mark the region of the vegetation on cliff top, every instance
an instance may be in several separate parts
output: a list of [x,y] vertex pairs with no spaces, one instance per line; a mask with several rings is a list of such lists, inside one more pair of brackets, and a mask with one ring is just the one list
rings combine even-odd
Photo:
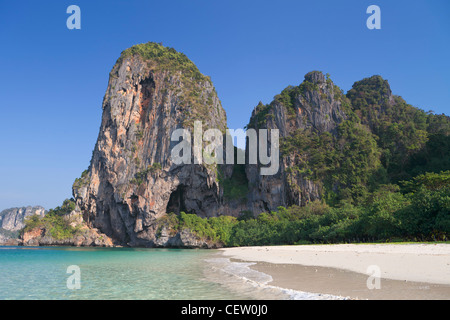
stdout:
[[81,176],[80,178],[76,178],[72,186],[74,190],[75,189],[78,189],[89,184],[90,180],[89,179],[89,169],[84,171],[83,171]]
[[146,42],[148,43],[138,44],[133,46],[123,51],[117,61],[116,65],[120,65],[123,60],[134,55],[139,55],[143,60],[147,61],[154,62],[153,66],[154,70],[181,71],[184,77],[190,78],[196,81],[206,81],[211,82],[210,78],[202,74],[197,67],[184,53],[178,52],[173,48],[162,46],[164,45],[152,42]]
[[[321,88],[317,82],[311,82],[311,78],[317,77],[317,75],[324,76],[320,71],[313,71],[305,75],[305,79],[299,86],[294,86],[290,85],[283,90],[278,95],[274,96],[273,101],[269,104],[264,104],[261,102],[255,107],[256,111],[254,115],[247,126],[247,128],[258,128],[265,127],[266,121],[274,116],[272,111],[274,104],[281,104],[285,109],[288,117],[292,118],[296,116],[296,100],[307,99],[307,93],[309,92],[318,91],[323,99],[334,99],[342,103],[342,107],[345,111],[349,111],[350,102],[349,101],[341,89],[331,81],[329,73],[326,76],[325,82],[326,84],[325,89]],[[332,93],[330,98],[326,92]]]
[[[211,109],[216,99],[218,99],[210,77],[202,74],[194,63],[183,53],[179,52],[172,48],[163,46],[164,45],[152,42],[146,43],[135,45],[123,51],[116,63],[111,74],[115,75],[124,59],[129,57],[138,56],[148,63],[148,67],[153,71],[169,72],[171,74],[179,74],[182,85],[173,88],[178,94],[179,104],[186,107],[184,113],[185,118],[184,127],[193,127],[194,120],[204,121],[207,114],[215,114],[219,115],[222,112]],[[225,122],[218,125],[220,130],[225,132],[226,128],[226,117]],[[205,82],[212,88],[205,89]]]
[[[342,200],[348,200],[355,204],[361,203],[382,184],[395,184],[427,172],[438,172],[450,169],[450,118],[444,115],[436,115],[430,112],[427,113],[408,104],[400,96],[393,96],[388,82],[379,76],[374,76],[355,83],[346,96],[339,96],[348,119],[339,124],[335,133],[317,133],[313,129],[297,130],[280,141],[281,154],[296,157],[296,165],[289,168],[287,174],[298,175],[322,185],[324,192],[323,197],[329,205],[335,205]],[[292,109],[293,102],[308,91],[318,90],[317,86],[305,80],[300,86],[287,88],[274,98],[274,102],[280,103],[288,109]],[[250,125],[260,127],[265,125],[273,115],[270,105],[260,103]],[[340,89],[334,85],[336,94],[340,93]],[[327,75],[327,82],[331,81]]]
[[48,213],[43,217],[36,215],[30,216],[25,218],[25,227],[21,231],[22,234],[36,229],[43,229],[47,234],[55,239],[60,240],[70,238],[74,236],[79,230],[71,225],[69,220],[64,217],[75,209],[75,203],[73,199],[65,199],[61,207],[60,205],[54,209],[50,209]]
[[[392,95],[388,82],[379,76],[374,76],[355,83],[350,91],[341,100],[348,119],[338,124],[336,132],[318,133],[311,129],[297,130],[280,141],[280,154],[295,157],[295,165],[286,169],[287,175],[300,175],[305,179],[312,180],[323,187],[322,202],[309,203],[304,207],[279,208],[277,212],[266,213],[257,218],[235,224],[229,245],[291,244],[301,242],[335,242],[402,239],[413,240],[446,240],[450,235],[450,171],[444,171],[450,169],[450,117],[425,112],[406,103],[401,97]],[[304,95],[307,90],[318,90],[315,86],[305,81],[303,86],[285,88],[270,105],[259,104],[249,126],[264,127],[274,115],[271,108],[273,103],[280,103],[288,109],[292,109],[293,101]],[[303,214],[312,209],[316,214]],[[340,91],[336,86],[336,94]]]
[[[409,179],[418,174],[429,171],[447,170],[449,166],[430,166],[421,172],[414,170],[415,163],[412,157],[419,152],[424,150],[434,130],[433,126],[428,126],[430,122],[435,124],[435,118],[443,119],[431,113],[427,113],[406,103],[401,97],[392,95],[387,81],[378,76],[374,76],[355,83],[347,95],[351,102],[353,112],[357,115],[357,120],[369,128],[377,138],[377,142],[381,155],[380,159],[387,172],[387,177],[393,182]],[[450,134],[450,122],[448,116],[446,123],[442,123],[441,138]],[[430,164],[434,155],[428,152]]]

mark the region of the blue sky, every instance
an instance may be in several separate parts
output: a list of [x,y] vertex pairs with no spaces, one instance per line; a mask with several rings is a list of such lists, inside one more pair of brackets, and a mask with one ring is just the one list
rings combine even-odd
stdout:
[[[358,80],[376,74],[388,79],[394,93],[403,96],[407,102],[427,111],[450,114],[450,2],[446,0],[423,1],[337,0],[300,1],[229,0],[109,1],[62,0],[24,1],[0,1],[0,109],[0,209],[17,206],[36,205],[52,208],[71,196],[71,184],[88,166],[97,137],[101,118],[101,105],[111,68],[123,50],[137,43],[159,42],[185,53],[199,68],[201,72],[211,77],[227,114],[229,128],[241,128],[247,124],[252,109],[260,101],[267,103],[286,86],[300,84],[308,71],[317,70],[329,73],[336,84],[346,91]],[[67,30],[67,7],[73,3],[81,8],[81,30]],[[381,8],[381,30],[368,30],[366,8],[373,3]]]

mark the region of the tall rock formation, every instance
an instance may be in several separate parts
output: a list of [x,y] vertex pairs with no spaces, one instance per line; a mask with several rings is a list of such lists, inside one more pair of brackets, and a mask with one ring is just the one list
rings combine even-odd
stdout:
[[132,47],[123,52],[111,71],[108,86],[103,102],[103,111],[100,131],[89,169],[74,183],[73,194],[77,204],[82,210],[84,220],[92,227],[97,228],[120,243],[135,246],[155,246],[157,227],[156,220],[171,211],[178,213],[183,210],[188,213],[193,212],[204,217],[218,214],[221,201],[217,167],[213,165],[174,164],[170,156],[172,148],[179,142],[171,142],[171,135],[174,130],[180,128],[192,129],[194,121],[198,120],[202,121],[203,129],[216,128],[225,134],[226,126],[226,116],[209,77],[202,75],[194,64],[183,54],[153,42]]
[[310,136],[328,133],[335,136],[338,125],[345,119],[349,106],[348,100],[338,87],[329,79],[324,76],[322,72],[314,71],[305,75],[303,83],[296,87],[290,86],[277,95],[269,105],[259,104],[253,111],[247,128],[257,129],[279,129],[281,151],[280,156],[280,169],[276,175],[268,176],[259,175],[260,165],[247,165],[246,170],[250,186],[249,203],[251,209],[255,214],[263,211],[274,210],[279,206],[304,205],[308,202],[321,198],[323,184],[319,181],[312,179],[303,164],[309,161],[307,154],[301,153],[298,148],[286,148],[285,142],[289,139],[298,135]]
[[[316,200],[325,200],[333,206],[343,200],[356,201],[363,198],[368,189],[405,176],[405,167],[415,165],[431,133],[438,142],[448,138],[441,131],[447,128],[448,118],[427,116],[424,112],[406,104],[400,97],[393,95],[386,80],[376,76],[356,82],[347,95],[320,71],[309,72],[300,86],[288,86],[267,105],[260,103],[251,114],[247,129],[279,129],[280,149],[276,151],[270,140],[268,153],[279,152],[279,170],[273,175],[261,175],[261,164],[249,164],[250,143],[257,146],[259,141],[247,141],[246,164],[194,164],[194,149],[191,155],[191,164],[177,164],[171,157],[172,150],[180,141],[172,141],[172,133],[177,129],[189,129],[191,140],[195,121],[200,121],[203,129],[218,129],[221,137],[226,137],[226,115],[210,79],[199,72],[196,66],[183,54],[154,42],[131,47],[123,52],[112,69],[103,103],[103,112],[99,135],[89,167],[73,184],[73,196],[88,228],[99,231],[92,236],[84,237],[96,246],[94,238],[110,237],[115,244],[135,246],[169,246],[210,247],[218,245],[198,238],[186,229],[174,229],[170,227],[170,212],[194,213],[202,217],[226,215],[254,214],[275,210],[280,206],[304,205]],[[209,143],[202,141],[203,147]]]

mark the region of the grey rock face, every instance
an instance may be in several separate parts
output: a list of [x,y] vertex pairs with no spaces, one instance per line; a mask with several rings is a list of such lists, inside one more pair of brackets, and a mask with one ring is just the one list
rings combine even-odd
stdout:
[[34,215],[38,215],[43,217],[47,213],[43,207],[37,206],[33,207],[29,206],[28,207],[14,208],[3,210],[0,214],[0,228],[11,231],[19,231],[25,226],[24,221],[26,217]]
[[19,231],[25,226],[24,221],[26,217],[34,215],[44,216],[46,213],[45,208],[38,206],[33,207],[29,206],[28,207],[14,208],[7,209],[0,212],[0,244],[5,245],[18,245],[18,241]]
[[135,246],[155,246],[156,219],[170,212],[193,212],[204,217],[216,215],[220,212],[221,195],[216,166],[203,164],[199,165],[176,165],[171,158],[171,150],[179,142],[171,142],[171,135],[174,130],[180,128],[192,128],[194,120],[202,120],[204,130],[208,128],[217,128],[224,133],[226,128],[226,116],[209,78],[202,76],[190,78],[182,68],[169,68],[152,59],[146,59],[139,55],[132,55],[120,58],[112,70],[103,104],[103,113],[100,131],[88,172],[74,184],[73,195],[82,211],[84,220],[92,227],[97,228],[109,236],[124,244]]
[[[167,246],[208,247],[215,246],[195,237],[187,231],[170,234],[159,228],[158,221],[170,212],[194,213],[202,217],[225,215],[238,216],[242,211],[252,210],[254,214],[293,204],[304,204],[321,196],[321,186],[307,179],[300,173],[287,173],[287,168],[294,166],[299,160],[297,155],[283,155],[280,160],[281,169],[275,176],[261,176],[257,165],[245,165],[245,177],[228,184],[231,189],[225,190],[219,179],[231,179],[235,168],[231,165],[175,164],[171,158],[171,151],[178,142],[171,141],[171,134],[175,129],[188,128],[192,130],[194,121],[201,120],[204,131],[209,128],[218,128],[224,135],[226,130],[226,116],[211,81],[197,71],[196,67],[184,56],[171,49],[152,44],[134,46],[124,52],[112,69],[104,101],[101,127],[89,169],[73,185],[73,195],[89,227],[97,229],[120,244],[134,246]],[[292,87],[283,99],[275,99],[268,108],[254,110],[250,121],[255,129],[264,128],[278,128],[282,139],[291,135],[298,129],[319,132],[333,132],[345,116],[342,106],[343,96],[339,89],[320,72],[313,72],[306,75],[304,84],[297,88]],[[244,192],[243,186],[247,181],[249,194],[236,197],[236,190]],[[266,113],[264,121],[260,121],[261,113]]]
[[219,244],[208,241],[205,239],[200,239],[191,232],[185,229],[173,235],[172,236],[167,228],[162,228],[160,236],[157,236],[153,244],[158,247],[168,247],[191,248],[217,248],[221,246]]
[[[289,87],[268,106],[260,104],[253,110],[250,120],[249,127],[256,129],[278,129],[280,133],[280,140],[291,136],[298,130],[320,134],[324,132],[335,133],[337,127],[346,117],[343,105],[347,100],[338,87],[325,77],[321,72],[314,71],[307,74],[303,83],[298,87]],[[277,206],[304,205],[308,202],[321,198],[321,184],[308,179],[300,172],[288,169],[293,168],[300,162],[302,155],[293,153],[280,155],[280,169],[276,175],[270,176],[261,176],[259,165],[247,165],[246,170],[250,188],[249,203],[251,210],[255,213],[271,210],[276,210]]]

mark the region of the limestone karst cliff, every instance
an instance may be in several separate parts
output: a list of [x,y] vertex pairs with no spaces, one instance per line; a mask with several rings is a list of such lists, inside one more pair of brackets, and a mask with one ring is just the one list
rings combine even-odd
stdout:
[[[410,178],[421,172],[442,170],[448,167],[447,149],[439,147],[447,143],[449,118],[444,115],[432,115],[407,104],[402,98],[393,95],[387,81],[378,76],[357,81],[347,95],[326,75],[318,71],[308,72],[300,85],[287,87],[269,104],[260,103],[252,112],[247,128],[259,133],[259,129],[279,130],[279,150],[275,150],[270,142],[268,152],[279,156],[279,168],[274,175],[261,175],[264,165],[249,163],[249,146],[256,146],[259,152],[259,140],[253,141],[247,140],[246,164],[175,163],[170,154],[179,141],[171,139],[173,131],[182,128],[192,130],[195,122],[200,122],[203,129],[217,128],[222,138],[227,137],[226,115],[212,83],[184,54],[156,43],[148,43],[131,47],[123,52],[112,69],[102,107],[103,112],[100,130],[89,168],[73,183],[73,196],[77,205],[76,212],[82,215],[84,223],[102,237],[108,238],[108,244],[154,247],[217,247],[220,243],[200,238],[185,227],[171,228],[171,212],[182,218],[181,212],[192,213],[202,217],[235,216],[257,217],[260,213],[274,211],[280,206],[304,206],[321,201],[323,205],[338,206],[344,203],[359,205],[370,198],[369,194],[390,183]],[[94,237],[89,237],[90,243],[95,245]],[[79,240],[76,245],[84,245]]]
[[194,121],[199,120],[204,128],[216,128],[225,133],[226,127],[226,115],[210,79],[200,73],[196,66],[183,54],[154,43],[135,46],[123,52],[112,70],[103,103],[103,113],[100,131],[89,169],[75,183],[73,189],[74,197],[84,216],[85,221],[123,244],[149,246],[154,245],[157,226],[156,220],[170,211],[177,212],[193,212],[204,217],[218,214],[221,203],[221,197],[216,166],[207,164],[193,165],[174,164],[170,155],[175,142],[171,141],[171,135],[174,130],[180,128],[192,128]]
[[19,235],[19,231],[25,226],[24,219],[33,215],[37,215],[42,217],[46,214],[46,210],[40,206],[28,206],[26,207],[14,208],[6,209],[0,212],[0,243],[15,243]]
[[[274,101],[267,105],[261,103],[253,110],[248,127],[256,129],[278,129],[280,133],[281,147],[286,139],[295,135],[300,132],[316,135],[327,133],[335,135],[339,124],[346,119],[346,107],[348,111],[348,100],[341,91],[330,79],[326,79],[322,72],[314,71],[307,74],[303,82],[298,87],[289,86],[275,97]],[[268,176],[263,176],[259,174],[260,165],[248,165],[246,169],[250,187],[251,206],[253,211],[259,212],[274,210],[279,206],[304,205],[308,202],[320,199],[322,194],[322,181],[315,181],[309,177],[307,172],[302,171],[302,163],[307,162],[307,155],[295,147],[290,150],[281,154],[279,171],[276,175]]]
[[16,231],[21,230],[25,226],[24,223],[25,218],[34,215],[44,216],[46,214],[46,210],[40,206],[29,206],[25,207],[6,209],[0,212],[0,228],[11,231]]
[[[179,128],[193,128],[194,121],[201,121],[204,128],[217,128],[226,135],[226,116],[210,79],[200,73],[194,64],[184,55],[158,44],[148,43],[135,46],[123,52],[112,70],[103,103],[102,123],[90,166],[74,184],[73,194],[86,222],[92,227],[97,228],[120,243],[135,246],[165,245],[158,236],[158,220],[170,212],[178,213],[182,211],[208,217],[225,214],[237,216],[246,211],[250,211],[255,215],[261,212],[292,204],[302,205],[321,196],[321,186],[306,178],[301,174],[286,170],[295,165],[301,155],[295,154],[282,157],[279,172],[272,176],[260,176],[258,165],[175,164],[170,156],[174,143],[171,139],[172,132]],[[327,132],[333,133],[338,125],[346,116],[342,104],[348,102],[340,90],[320,72],[310,72],[300,86],[287,88],[268,106],[259,105],[254,111],[250,120],[249,128],[260,129],[279,129],[281,139],[301,129],[317,133]],[[179,234],[164,242],[170,244],[180,238]]]

